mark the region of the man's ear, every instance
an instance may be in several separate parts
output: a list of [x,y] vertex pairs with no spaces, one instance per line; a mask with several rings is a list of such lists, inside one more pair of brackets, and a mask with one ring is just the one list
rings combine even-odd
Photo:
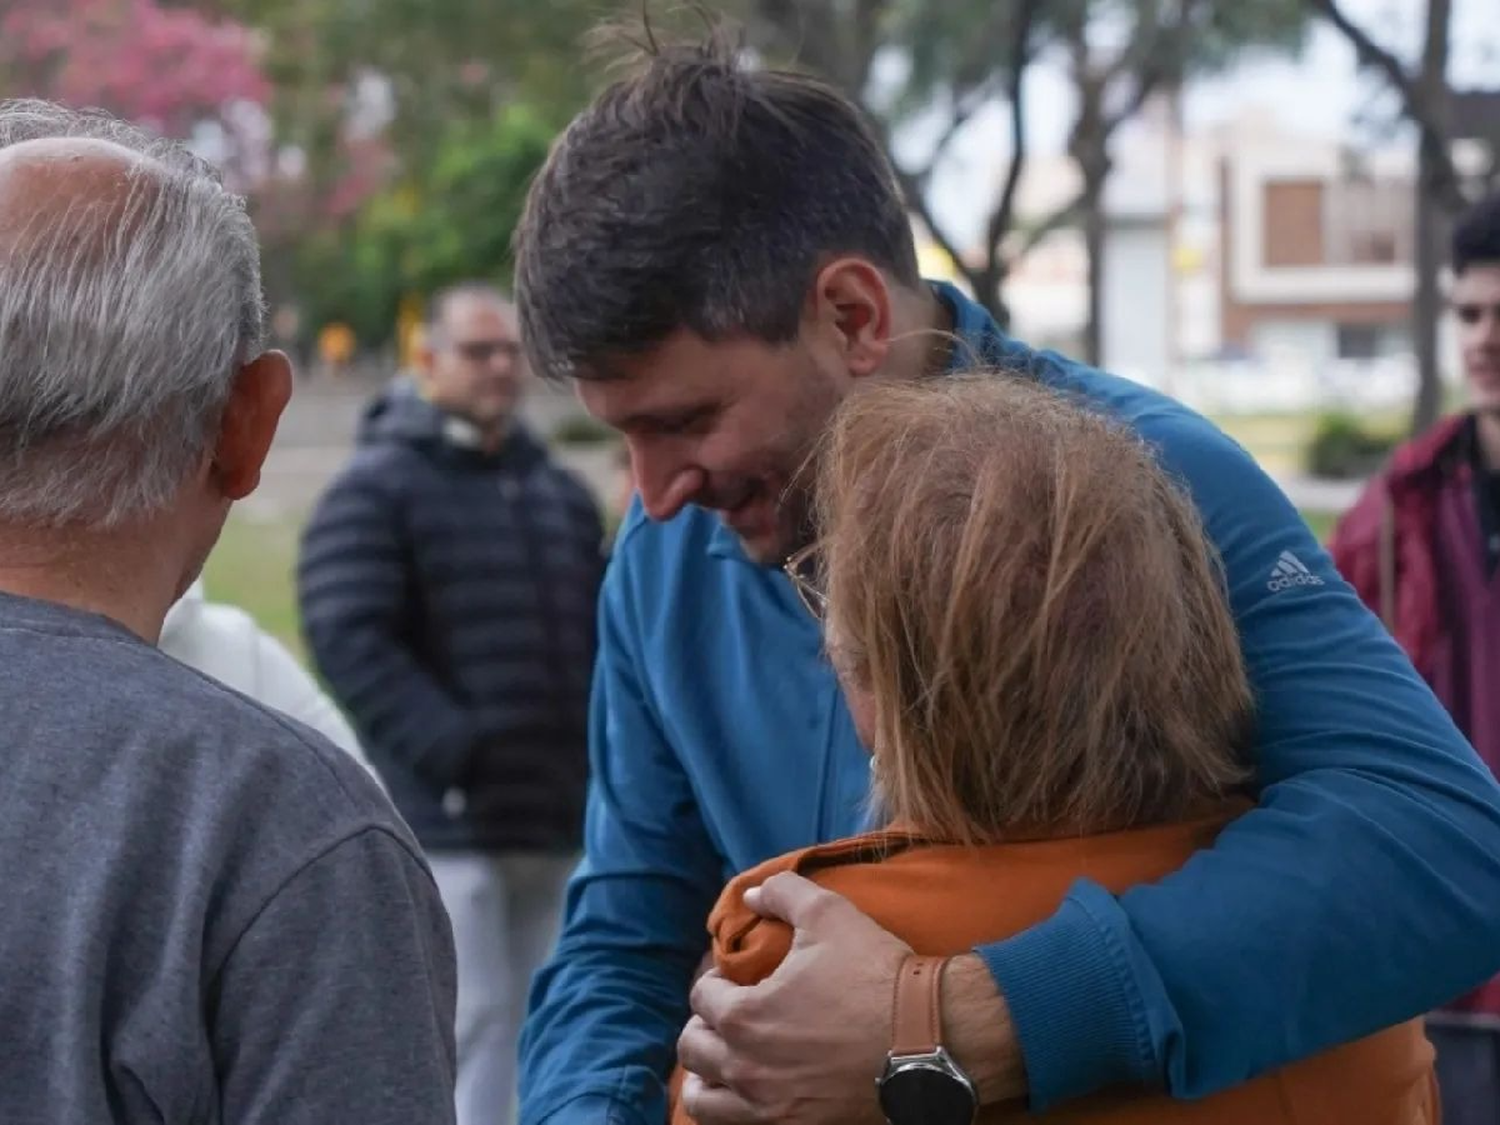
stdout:
[[882,367],[890,350],[892,326],[892,298],[885,277],[875,265],[862,257],[842,257],[829,262],[819,270],[811,289],[809,314],[817,325],[830,330],[852,378],[858,378],[872,374]]
[[223,496],[232,501],[240,500],[251,494],[259,484],[261,471],[275,435],[279,421],[292,393],[291,365],[286,355],[278,351],[268,351],[244,366],[236,373],[228,402],[223,413],[218,437],[214,449],[211,474]]

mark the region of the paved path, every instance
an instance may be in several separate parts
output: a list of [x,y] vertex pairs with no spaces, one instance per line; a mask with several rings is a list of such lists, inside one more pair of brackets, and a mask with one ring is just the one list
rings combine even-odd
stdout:
[[[251,519],[277,519],[304,514],[351,453],[360,416],[370,400],[383,389],[385,379],[378,375],[352,376],[342,381],[318,381],[299,386],[285,415],[263,473],[260,489],[240,507],[240,514]],[[544,386],[530,388],[523,412],[539,434],[548,434],[562,418],[579,411],[570,393]],[[563,450],[559,456],[603,495],[614,485],[609,450],[579,447]]]
[[1366,483],[1362,480],[1328,480],[1303,476],[1277,477],[1277,483],[1297,507],[1305,511],[1342,513],[1352,506]]

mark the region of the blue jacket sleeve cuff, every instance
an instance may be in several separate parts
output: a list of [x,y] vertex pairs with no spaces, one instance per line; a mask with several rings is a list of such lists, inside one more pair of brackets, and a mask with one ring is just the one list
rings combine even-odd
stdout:
[[641,1117],[613,1099],[602,1095],[584,1095],[566,1102],[545,1116],[535,1121],[523,1121],[521,1125],[646,1125]]
[[1061,1102],[1116,1084],[1161,1087],[1162,1075],[1145,1006],[1136,987],[1135,960],[1117,926],[1126,922],[1114,898],[1093,883],[1078,881],[1053,917],[1011,938],[975,950],[988,967],[1007,1004],[1025,1064],[1031,1110],[1041,1112]]

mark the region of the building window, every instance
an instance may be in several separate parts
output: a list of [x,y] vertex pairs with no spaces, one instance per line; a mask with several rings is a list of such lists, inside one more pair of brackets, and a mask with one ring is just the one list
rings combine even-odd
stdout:
[[1391,178],[1360,177],[1334,181],[1325,194],[1325,223],[1328,264],[1343,266],[1389,266],[1410,262],[1413,257],[1413,211],[1410,182]]
[[1325,184],[1317,179],[1270,180],[1263,184],[1263,261],[1266,267],[1280,268],[1324,265],[1325,254],[1323,233]]
[[1413,261],[1413,220],[1410,181],[1386,177],[1357,176],[1334,179],[1275,179],[1263,183],[1263,265],[1269,268],[1388,266],[1401,265]]
[[1338,358],[1356,360],[1375,360],[1408,353],[1411,347],[1409,331],[1404,325],[1382,324],[1345,324],[1336,325],[1336,353]]

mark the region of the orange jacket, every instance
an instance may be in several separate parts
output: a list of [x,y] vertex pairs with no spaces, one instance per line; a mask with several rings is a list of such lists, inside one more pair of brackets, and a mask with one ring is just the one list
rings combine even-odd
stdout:
[[[1093,836],[1010,843],[971,849],[929,843],[901,831],[877,832],[791,853],[739,875],[727,886],[709,919],[715,965],[729,979],[748,986],[767,977],[788,953],[792,934],[784,923],[760,918],[744,904],[744,893],[777,872],[794,871],[840,894],[923,955],[955,955],[1018,932],[1054,913],[1074,880],[1085,876],[1114,893],[1167,875],[1211,843],[1232,814],[1223,810],[1199,820]],[[1111,1090],[1059,1107],[1040,1119],[1058,1125],[1164,1125],[1190,1122],[1236,1125],[1435,1125],[1439,1116],[1431,1050],[1419,1021],[1412,1021],[1268,1074],[1211,1098],[1189,1102],[1146,1091]],[[983,1109],[978,1120],[985,1125],[1034,1120],[1019,1102]],[[677,1103],[672,1110],[673,1125],[693,1125]]]

